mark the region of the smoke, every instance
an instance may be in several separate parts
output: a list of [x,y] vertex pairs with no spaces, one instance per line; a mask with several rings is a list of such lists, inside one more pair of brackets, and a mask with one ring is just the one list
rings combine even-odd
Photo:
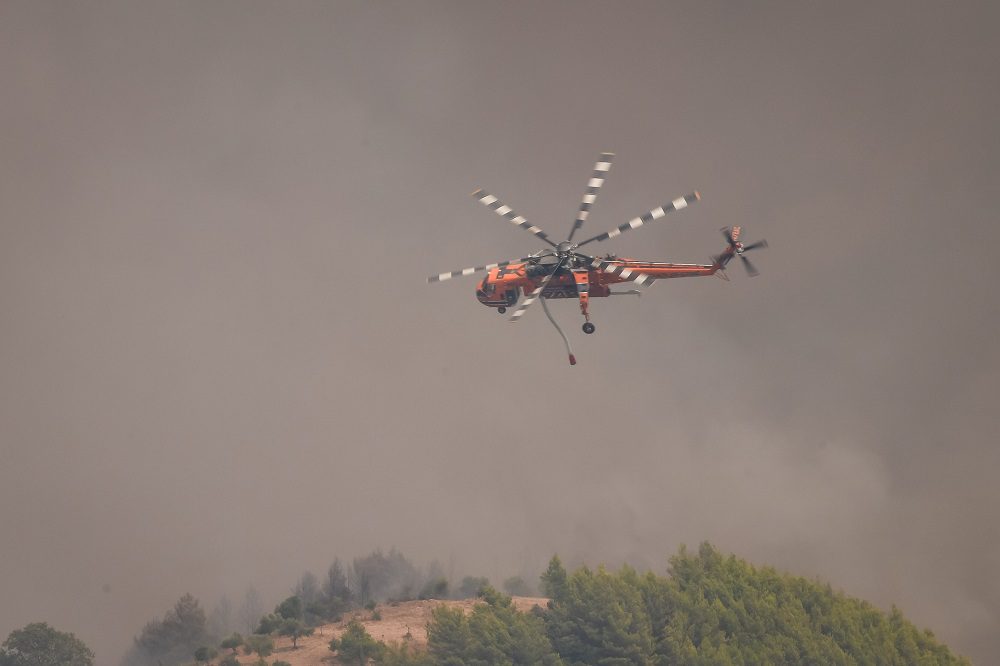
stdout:
[[[995,415],[1000,359],[991,340],[1000,314],[993,291],[998,92],[994,82],[996,8],[899,6],[504,4],[401,3],[276,6],[260,4],[74,6],[9,3],[0,8],[0,311],[0,528],[2,532],[0,635],[39,618],[82,639],[113,664],[142,625],[191,591],[209,608],[224,594],[238,601],[253,584],[266,606],[284,596],[304,570],[323,572],[332,560],[395,546],[418,564],[440,559],[450,574],[502,577],[541,568],[554,551],[570,562],[629,562],[663,571],[677,545],[709,540],[744,557],[824,580],[886,608],[893,604],[958,650],[980,660],[996,652],[1000,591],[990,574],[998,556]],[[771,248],[753,256],[762,276],[658,282],[642,298],[592,302],[596,335],[581,335],[575,303],[551,303],[580,360],[572,369],[541,310],[514,326],[474,301],[472,281],[425,285],[427,274],[522,256],[538,244],[465,196],[483,186],[555,237],[568,231],[594,160],[603,149],[618,155],[585,229],[597,234],[696,187],[704,196],[697,205],[596,249],[649,259],[703,261],[724,246],[718,228],[740,223],[748,240],[767,237]]]

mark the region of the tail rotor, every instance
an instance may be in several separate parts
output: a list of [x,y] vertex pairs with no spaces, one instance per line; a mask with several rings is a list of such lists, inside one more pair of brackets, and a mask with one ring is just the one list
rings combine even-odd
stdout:
[[749,277],[756,277],[759,273],[755,266],[745,255],[747,251],[768,247],[767,241],[763,239],[749,244],[744,244],[740,240],[742,230],[740,226],[721,228],[721,233],[727,242],[728,246],[724,252],[713,259],[724,269],[730,260],[735,256],[739,257]]

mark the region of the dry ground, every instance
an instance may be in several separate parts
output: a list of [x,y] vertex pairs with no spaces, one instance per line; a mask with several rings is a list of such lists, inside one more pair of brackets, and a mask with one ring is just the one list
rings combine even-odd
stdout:
[[[338,663],[329,649],[328,645],[331,638],[340,636],[344,631],[348,622],[355,617],[360,620],[367,630],[375,639],[389,643],[405,643],[417,647],[424,647],[427,641],[426,628],[434,608],[444,605],[454,608],[460,608],[467,613],[481,600],[475,599],[460,600],[430,600],[412,601],[381,605],[376,609],[381,616],[381,620],[372,620],[372,611],[361,611],[345,615],[342,621],[317,627],[313,635],[299,639],[297,649],[292,649],[291,639],[284,637],[275,637],[276,652],[266,659],[270,663],[277,660],[287,661],[293,666],[321,666]],[[537,604],[545,608],[548,599],[536,597],[513,597],[514,607],[525,613]],[[240,652],[239,657],[241,664],[255,664],[257,659],[256,655],[246,656]],[[411,638],[405,638],[408,632]]]

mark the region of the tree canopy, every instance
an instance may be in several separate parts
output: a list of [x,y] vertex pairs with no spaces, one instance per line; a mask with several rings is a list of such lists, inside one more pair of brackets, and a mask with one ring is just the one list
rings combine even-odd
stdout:
[[582,567],[569,574],[555,556],[541,579],[542,590],[551,597],[547,609],[528,614],[514,612],[509,599],[486,587],[483,592],[486,603],[476,607],[470,615],[444,607],[435,610],[428,628],[428,651],[437,664],[566,664],[571,666],[645,664],[696,666],[749,664],[922,665],[968,664],[927,632],[916,628],[894,607],[888,614],[864,602],[834,591],[829,585],[752,565],[733,556],[726,556],[704,543],[695,554],[683,548],[670,560],[668,575],[640,574],[627,566],[616,572]]
[[135,640],[133,647],[123,660],[124,666],[167,666],[188,662],[196,649],[214,642],[208,634],[206,616],[197,599],[189,594],[185,594],[176,602],[175,606],[166,613],[162,621],[155,620],[148,622]]
[[510,597],[499,593],[487,585],[480,592],[485,603],[477,605],[467,617],[462,610],[441,606],[433,611],[432,621],[428,626],[428,650],[437,663],[448,665],[488,666],[493,664],[528,665],[554,665],[562,663],[546,636],[544,621],[538,616],[517,612]]
[[331,640],[329,646],[331,651],[335,651],[340,661],[347,664],[358,664],[362,666],[370,659],[379,660],[385,651],[385,645],[372,637],[361,623],[356,620],[351,620],[347,626],[346,630],[340,638]]
[[[468,612],[444,605],[435,609],[427,626],[427,650],[406,643],[388,646],[369,635],[360,621],[352,621],[343,635],[329,644],[342,662],[414,666],[432,663],[447,666],[525,665],[564,666],[655,664],[686,666],[818,663],[836,665],[945,665],[970,663],[937,641],[931,632],[914,627],[896,607],[887,612],[836,591],[828,584],[755,566],[704,543],[694,553],[681,546],[664,573],[640,572],[626,566],[616,571],[580,567],[570,573],[555,556],[539,580],[541,592],[550,598],[547,607],[519,613],[510,597],[496,591],[485,578],[466,577],[458,588],[477,593],[483,601]],[[161,621],[147,623],[122,666],[168,666],[211,657],[214,644],[230,652],[222,661],[232,664],[241,641],[246,653],[265,657],[274,650],[270,634],[291,636],[293,646],[321,620],[339,616],[341,610],[367,600],[373,609],[377,598],[407,598],[413,589],[420,589],[423,597],[446,592],[448,583],[438,565],[421,574],[395,549],[385,556],[380,550],[354,561],[349,573],[335,560],[322,584],[309,573],[300,578],[294,593],[258,621],[257,633],[244,639],[237,633],[222,641],[209,635],[204,614],[195,598],[185,594]],[[51,663],[91,666],[93,656],[82,644],[81,661],[26,661],[26,636],[60,634],[40,623],[12,633],[0,651],[0,666],[47,666]],[[505,579],[504,587],[512,591],[530,589],[522,578]],[[62,644],[54,640],[38,641],[38,645]],[[347,583],[353,579],[357,592]]]
[[84,643],[73,634],[59,631],[44,623],[30,623],[23,628],[12,631],[0,647],[0,666],[93,666],[94,654]]

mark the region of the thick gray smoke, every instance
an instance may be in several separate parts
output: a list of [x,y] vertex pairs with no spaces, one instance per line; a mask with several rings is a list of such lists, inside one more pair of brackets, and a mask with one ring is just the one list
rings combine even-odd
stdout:
[[[1000,615],[996,397],[1000,388],[996,255],[1000,96],[995,4],[709,3],[58,3],[0,3],[0,587],[0,634],[40,619],[85,639],[103,664],[114,664],[142,625],[191,591],[209,607],[224,592],[237,603],[250,583],[270,605],[307,569],[321,574],[332,559],[395,546],[418,563],[438,558],[451,573],[501,577],[538,568],[556,551],[572,562],[629,562],[662,570],[677,544],[710,541],[749,559],[824,580],[886,608],[894,604],[960,651],[983,661],[997,653]],[[659,282],[643,298],[593,301],[596,335],[583,336],[575,302],[550,304],[571,335],[580,365],[567,366],[560,341],[539,308],[515,326],[475,302],[472,279],[426,286],[427,274],[525,255],[540,245],[466,196],[484,186],[555,237],[567,233],[594,161],[602,149],[618,155],[585,229],[595,234],[698,187],[702,202],[596,249],[648,259],[703,261],[724,247],[718,228],[741,223],[749,240],[766,237],[772,247],[753,256],[762,276]]]

